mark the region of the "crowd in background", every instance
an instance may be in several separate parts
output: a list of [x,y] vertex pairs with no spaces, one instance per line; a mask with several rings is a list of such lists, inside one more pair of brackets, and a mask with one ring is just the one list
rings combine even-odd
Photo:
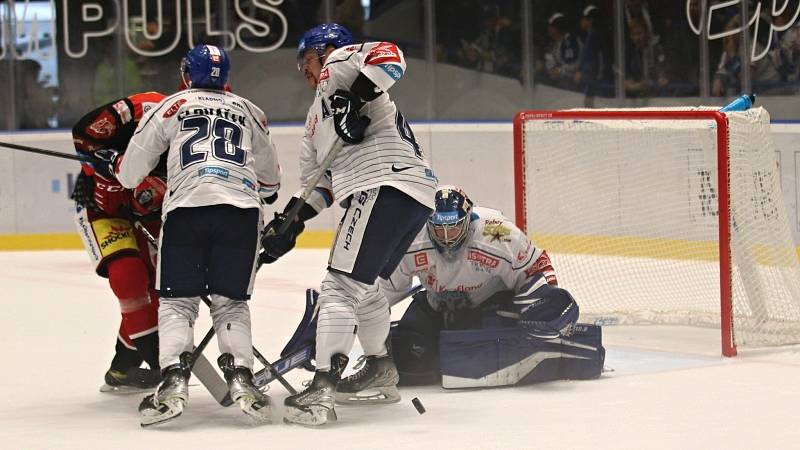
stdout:
[[[610,0],[595,0],[568,2],[560,0],[533,0],[533,50],[535,69],[535,82],[573,91],[586,92],[587,96],[613,96],[615,92],[615,73],[623,73],[615,58],[614,2]],[[687,17],[686,2],[673,0],[624,0],[624,88],[626,97],[700,96],[700,39],[693,31]],[[443,3],[437,12],[437,38],[439,61],[521,79],[522,63],[521,0],[461,0]],[[766,51],[766,56],[750,63],[750,70],[754,90],[762,94],[792,94],[796,92],[800,63],[800,21],[796,21],[784,31],[773,31],[769,25],[786,26],[795,16],[797,5],[789,5],[776,17],[771,17],[771,4],[760,9],[760,26],[754,44],[757,55]],[[708,41],[711,96],[729,96],[741,92],[742,65],[740,33]],[[712,17],[711,35],[741,28],[740,8],[735,5],[718,9]],[[689,4],[689,13],[696,26],[700,26],[700,0],[691,0]],[[757,2],[752,0],[750,9],[755,15]],[[709,7],[724,0],[708,0]]]
[[[741,32],[708,40],[707,67],[701,68],[701,40],[695,30],[701,26],[701,0],[688,0],[688,21],[686,0],[622,0],[622,48],[617,48],[615,0],[374,0],[284,0],[278,8],[283,18],[247,0],[240,3],[245,15],[270,26],[269,38],[246,32],[236,37],[251,46],[264,46],[286,29],[281,51],[292,52],[303,30],[322,22],[334,21],[348,27],[360,41],[389,39],[399,44],[412,66],[433,54],[437,65],[450,65],[478,74],[490,74],[528,86],[554,88],[547,95],[557,95],[560,90],[583,94],[583,106],[593,106],[595,97],[613,98],[622,92],[626,98],[641,99],[664,97],[730,97],[742,93],[745,72],[749,72],[753,92],[763,95],[797,95],[800,85],[800,23],[797,2],[787,2],[774,18],[771,1],[750,0],[750,16],[760,10],[758,34],[750,21],[748,50],[743,48]],[[80,58],[66,56],[60,42],[57,52],[57,83],[47,81],[51,67],[41,70],[41,65],[28,54],[12,62],[6,57],[0,58],[0,93],[14,93],[15,102],[0,102],[0,128],[13,129],[63,127],[77,121],[76,112],[140,90],[174,91],[179,85],[177,62],[188,44],[185,38],[168,54],[144,57],[129,46],[145,51],[168,47],[176,31],[174,4],[165,1],[162,36],[153,41],[144,38],[144,30],[157,35],[159,25],[151,19],[143,21],[136,2],[130,2],[130,42],[126,42],[121,31],[91,39],[90,51]],[[233,30],[244,22],[232,9],[223,15],[218,7],[208,14],[202,2],[193,2],[193,40],[228,45],[221,33],[206,34],[212,30]],[[729,0],[706,0],[706,7],[722,6],[710,17],[711,36],[741,29],[741,6],[720,4]],[[55,2],[56,17],[66,11],[74,18],[81,15],[79,3]],[[72,26],[66,33],[74,48],[88,30]],[[277,120],[299,120],[297,112],[283,108]],[[433,40],[427,37],[429,7],[433,7]],[[743,59],[751,50],[761,57],[754,61],[746,57],[750,71],[744,71]],[[293,70],[291,63],[269,69],[281,73]],[[118,19],[110,17],[93,25],[101,29]],[[424,87],[435,98],[439,81]],[[236,89],[260,89],[239,81]],[[62,41],[64,29],[49,30]],[[436,109],[427,111],[426,118],[438,118]],[[110,11],[114,0],[103,0]],[[63,20],[54,20],[55,27],[62,27]],[[709,84],[700,82],[704,72]],[[432,41],[433,53],[426,51]],[[526,9],[530,19],[522,19]],[[523,45],[527,36],[531,45]]]

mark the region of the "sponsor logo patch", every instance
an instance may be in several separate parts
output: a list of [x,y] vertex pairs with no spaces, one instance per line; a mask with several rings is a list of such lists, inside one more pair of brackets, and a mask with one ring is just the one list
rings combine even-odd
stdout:
[[414,260],[416,268],[419,268],[424,267],[428,265],[428,260],[427,253],[425,252],[421,252],[414,255]]
[[391,64],[379,64],[378,66],[386,73],[396,81],[403,77],[403,70],[399,65]]
[[164,118],[168,118],[172,116],[177,113],[180,108],[180,106],[184,104],[188,100],[184,99],[180,99],[175,102],[167,109],[162,116]]
[[113,107],[120,117],[122,123],[127,123],[131,121],[133,117],[132,118],[132,113],[126,102],[124,100],[120,100],[113,105]]
[[210,166],[212,167],[205,167],[198,170],[198,176],[216,176],[227,179],[229,176],[229,171],[221,167]]
[[373,65],[392,63],[401,64],[400,51],[396,45],[388,42],[383,42],[370,50],[365,59],[365,63]]
[[491,238],[490,242],[500,241],[505,242],[509,242],[512,240],[508,237],[511,233],[511,229],[509,227],[503,226],[503,222],[498,220],[487,220],[483,232],[483,236],[490,236]]
[[476,262],[479,265],[484,266],[490,268],[496,268],[499,263],[499,259],[495,258],[484,253],[478,250],[471,250],[468,254],[467,260]]

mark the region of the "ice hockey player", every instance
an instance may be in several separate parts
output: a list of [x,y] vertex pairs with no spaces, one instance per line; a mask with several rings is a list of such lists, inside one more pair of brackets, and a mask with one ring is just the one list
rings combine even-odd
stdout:
[[573,379],[595,378],[601,374],[604,358],[600,328],[594,325],[576,324],[580,309],[569,292],[558,286],[555,271],[545,250],[534,245],[523,232],[496,210],[475,206],[463,190],[454,186],[440,186],[435,195],[435,211],[409,248],[396,271],[380,286],[391,303],[405,296],[411,286],[413,277],[418,277],[426,290],[415,296],[399,323],[393,324],[391,336],[393,353],[400,375],[400,385],[436,383],[441,379],[445,388],[501,386],[566,378]]
[[[388,304],[375,283],[377,276],[389,277],[432,211],[432,199],[437,181],[409,126],[386,91],[402,77],[406,67],[402,53],[395,44],[388,42],[354,43],[350,32],[339,24],[331,23],[312,28],[302,36],[298,50],[298,68],[316,94],[307,116],[301,152],[301,183],[304,188],[320,169],[319,164],[339,140],[343,141],[343,148],[330,167],[330,177],[324,177],[285,234],[274,234],[287,217],[279,214],[269,223],[264,241],[264,262],[270,263],[292,248],[296,237],[303,229],[304,223],[335,200],[346,209],[332,248],[327,273],[321,284],[319,322],[316,332],[316,374],[307,389],[285,399],[287,422],[316,426],[335,418],[334,392],[348,361],[347,355],[357,335],[367,355],[372,357],[356,376],[382,384],[396,385],[396,371],[385,346],[390,324]],[[288,211],[298,198],[291,198],[284,211]]]
[[[134,225],[137,220],[157,236],[161,223],[160,210],[165,188],[164,181],[154,176],[149,176],[135,189],[123,188],[111,174],[103,171],[103,166],[94,167],[88,162],[83,164],[71,197],[76,201],[76,224],[95,271],[99,276],[107,278],[112,291],[119,301],[122,318],[116,343],[115,354],[100,391],[107,392],[121,391],[126,392],[154,388],[161,380],[158,358],[158,338],[157,327],[158,295],[154,288],[155,273],[153,252],[142,234]],[[145,112],[159,103],[164,96],[155,92],[146,92],[115,100],[88,113],[77,122],[72,131],[74,145],[78,154],[88,159],[97,152],[115,150],[124,151],[137,125]],[[140,368],[143,361],[147,362],[149,369]]]
[[227,381],[231,397],[244,412],[260,422],[269,421],[269,399],[254,386],[252,378],[253,358],[250,312],[247,301],[251,296],[259,245],[259,233],[263,226],[262,199],[271,202],[276,199],[280,178],[280,168],[263,111],[246,99],[224,90],[231,63],[224,49],[211,45],[198,45],[188,52],[181,65],[181,72],[189,89],[166,98],[145,116],[136,131],[125,154],[111,156],[109,163],[123,187],[135,186],[155,167],[163,153],[167,153],[167,194],[164,200],[164,221],[160,240],[158,289],[161,295],[159,314],[160,360],[164,379],[153,396],[147,396],[140,406],[141,424],[146,426],[179,416],[188,402],[188,381],[192,364],[193,330],[202,296],[210,295],[212,317],[221,354],[219,363]]

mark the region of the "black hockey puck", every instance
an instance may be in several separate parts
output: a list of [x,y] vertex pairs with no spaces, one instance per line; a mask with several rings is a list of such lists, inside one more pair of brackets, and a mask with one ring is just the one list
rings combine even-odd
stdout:
[[426,411],[425,407],[424,407],[419,399],[415,397],[415,398],[412,399],[412,403],[413,405],[416,409],[419,414],[424,414]]

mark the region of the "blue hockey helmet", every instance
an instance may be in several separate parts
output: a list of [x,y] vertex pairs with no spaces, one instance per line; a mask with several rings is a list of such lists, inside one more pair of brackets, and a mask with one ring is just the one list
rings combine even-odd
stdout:
[[297,55],[298,70],[302,70],[302,62],[306,51],[311,48],[315,49],[318,56],[323,56],[328,45],[337,48],[352,44],[354,40],[352,33],[345,27],[336,23],[325,23],[310,29],[304,33],[298,44]]
[[462,189],[455,186],[448,185],[438,188],[435,195],[435,209],[427,222],[427,230],[432,241],[439,251],[445,253],[457,250],[466,239],[472,218],[473,203]]
[[200,44],[191,49],[181,61],[181,76],[184,83],[191,88],[206,88],[223,90],[227,82],[230,68],[230,61],[226,52],[223,48],[212,45]]

